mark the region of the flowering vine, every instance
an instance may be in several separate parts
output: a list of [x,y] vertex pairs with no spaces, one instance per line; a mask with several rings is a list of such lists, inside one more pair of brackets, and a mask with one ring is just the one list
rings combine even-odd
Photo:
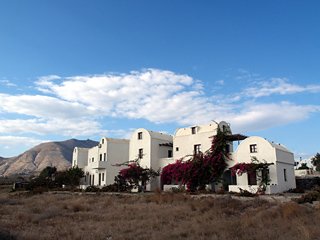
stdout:
[[259,161],[256,157],[252,157],[251,162],[249,163],[238,163],[236,164],[232,167],[230,169],[233,176],[237,175],[240,176],[244,173],[250,174],[255,173],[256,173],[260,183],[259,182],[258,192],[263,192],[265,191],[267,186],[270,182],[270,178],[268,172],[270,164],[271,165],[273,165],[273,163],[267,163],[266,161],[262,162]]
[[138,188],[143,190],[148,182],[153,178],[157,176],[159,176],[159,171],[156,171],[150,168],[144,168],[139,165],[138,161],[133,161],[135,162],[124,163],[129,167],[120,170],[119,173],[120,178],[125,181],[126,184],[129,184],[131,190],[134,187],[138,187]]
[[174,163],[168,165],[162,169],[161,178],[162,184],[170,184],[173,182],[178,182],[182,184],[186,184],[188,191],[204,190],[206,184],[212,183],[218,181],[221,177],[227,166],[226,162],[229,158],[227,150],[227,137],[226,137],[229,133],[227,129],[221,130],[218,126],[217,134],[213,137],[211,147],[207,152],[194,154],[189,160],[185,161],[182,159],[178,160]]

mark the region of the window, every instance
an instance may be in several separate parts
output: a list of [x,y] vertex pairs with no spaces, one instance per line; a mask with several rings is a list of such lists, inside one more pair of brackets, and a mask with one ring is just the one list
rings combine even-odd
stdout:
[[256,172],[249,172],[247,173],[248,179],[248,185],[257,185],[257,183]]
[[179,147],[176,147],[176,151],[179,151]]
[[94,162],[94,157],[92,157],[92,162]]
[[139,159],[142,159],[143,157],[143,149],[141,149],[143,148],[139,149],[138,156]]
[[99,159],[99,161],[102,161],[102,154],[100,154]]
[[196,134],[196,127],[192,127],[191,130],[192,134]]
[[198,144],[194,145],[194,154],[199,154],[201,151],[201,144]]
[[104,144],[104,139],[102,139],[102,144]]
[[106,153],[104,153],[104,160],[102,161],[106,161]]
[[102,183],[104,180],[104,173],[102,173]]
[[138,132],[138,140],[141,140],[142,138],[142,132]]
[[228,143],[226,146],[226,153],[230,153],[230,145]]
[[286,169],[283,169],[284,176],[284,180],[286,183],[287,179],[287,173]]
[[257,153],[257,144],[251,144],[250,147],[250,153]]
[[174,155],[172,155],[172,150],[168,150],[168,158],[170,158]]

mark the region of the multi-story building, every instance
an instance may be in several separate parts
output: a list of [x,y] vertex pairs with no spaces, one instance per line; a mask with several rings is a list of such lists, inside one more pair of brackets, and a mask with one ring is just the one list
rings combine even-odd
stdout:
[[[129,157],[130,161],[138,160],[140,165],[143,167],[151,168],[157,170],[173,162],[173,154],[172,150],[173,142],[173,137],[170,135],[162,133],[147,130],[143,128],[139,128],[133,132],[130,141],[130,150]],[[160,187],[160,181],[159,177],[152,180],[150,184],[147,185],[147,190],[155,190]]]
[[[176,160],[190,157],[196,153],[202,152],[204,153],[210,149],[212,144],[212,139],[217,133],[218,126],[222,130],[227,130],[231,135],[231,130],[229,126],[226,122],[223,121],[219,123],[214,122],[204,125],[198,125],[182,128],[177,129],[173,138],[173,156]],[[228,145],[227,151],[231,153],[233,152],[233,146],[231,141]]]
[[127,162],[129,158],[129,140],[125,139],[121,139],[105,138],[105,137],[100,140],[99,145],[92,148],[75,148],[73,154],[73,159],[72,166],[77,166],[83,169],[85,174],[82,184],[86,186],[92,185],[99,186],[109,185],[114,183],[114,179],[118,174],[121,168],[119,164]]
[[[227,150],[230,160],[227,162],[230,167],[239,162],[250,162],[252,157],[256,157],[259,161],[264,161],[274,164],[269,166],[270,183],[267,187],[266,193],[276,193],[285,191],[291,188],[295,188],[294,163],[293,154],[282,145],[272,143],[260,137],[248,137],[238,134],[231,134],[230,125],[223,121],[219,123],[213,122],[206,125],[199,125],[176,129],[174,136],[158,132],[151,131],[141,128],[134,131],[130,140],[122,139],[102,138],[97,146],[89,149],[85,148],[75,148],[73,154],[73,166],[77,166],[83,169],[85,173],[85,177],[82,183],[86,186],[91,185],[102,186],[114,183],[114,179],[122,168],[116,165],[132,161],[138,161],[141,166],[158,170],[177,160],[188,160],[196,153],[208,151],[212,144],[212,139],[217,133],[218,128],[229,133],[228,140]],[[226,169],[223,178],[223,183],[225,188],[237,192],[239,188],[253,192],[257,190],[259,186],[258,181],[247,175],[233,177],[230,170]],[[150,191],[162,188],[159,176],[147,185],[145,190]],[[235,152],[233,152],[233,141],[239,141],[244,140],[240,144]]]

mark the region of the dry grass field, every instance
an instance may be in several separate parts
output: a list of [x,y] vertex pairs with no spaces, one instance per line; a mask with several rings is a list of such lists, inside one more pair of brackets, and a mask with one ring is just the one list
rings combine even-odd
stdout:
[[162,194],[158,193],[150,194],[115,195],[105,194],[58,194],[46,193],[34,195],[12,193],[2,190],[0,194],[0,239],[82,239],[86,240],[95,239],[113,240],[120,239],[226,239],[238,240],[269,239],[275,240],[280,239],[300,240],[309,239],[320,239],[320,210],[292,202],[286,203],[272,203],[257,199],[242,201],[225,197],[214,198],[210,197],[202,198],[194,198],[188,195],[180,194]]

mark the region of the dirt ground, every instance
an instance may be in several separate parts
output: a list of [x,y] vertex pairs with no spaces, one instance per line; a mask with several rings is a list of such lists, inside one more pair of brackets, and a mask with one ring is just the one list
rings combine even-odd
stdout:
[[117,194],[93,193],[89,194],[53,193],[31,194],[23,192],[10,193],[8,188],[0,188],[0,239],[113,239],[232,239],[238,240],[269,239],[289,239],[293,240],[314,239],[320,239],[320,209],[306,205],[300,205],[290,200],[292,196],[264,196],[257,198],[241,198],[228,195],[191,195],[179,193]]

